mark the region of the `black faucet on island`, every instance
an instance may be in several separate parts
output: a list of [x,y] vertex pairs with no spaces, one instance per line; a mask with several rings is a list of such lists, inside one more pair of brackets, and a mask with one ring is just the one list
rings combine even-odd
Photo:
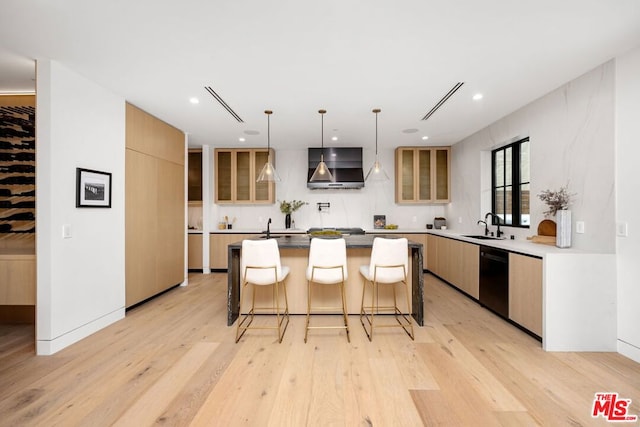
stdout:
[[269,239],[270,237],[270,230],[271,218],[268,218],[266,234],[266,239]]
[[500,238],[504,233],[500,230],[500,227],[501,217],[491,212],[488,212],[485,216],[485,228],[486,226],[486,222],[489,216],[490,216],[496,220],[497,227],[496,236],[496,237]]

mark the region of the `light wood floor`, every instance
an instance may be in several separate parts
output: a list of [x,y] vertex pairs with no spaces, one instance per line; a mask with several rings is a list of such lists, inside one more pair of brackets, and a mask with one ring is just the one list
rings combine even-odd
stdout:
[[[29,328],[0,326],[0,426],[142,426],[155,424],[166,426],[306,426],[515,426],[608,425],[603,419],[590,418],[594,392],[611,391],[633,400],[630,413],[640,415],[640,365],[615,353],[544,353],[539,342],[486,311],[430,275],[426,275],[426,327],[417,328],[414,343],[399,328],[375,332],[373,343],[368,342],[357,316],[350,316],[351,344],[347,343],[343,330],[311,330],[308,343],[304,345],[304,316],[293,317],[282,344],[278,344],[274,331],[250,331],[235,345],[235,327],[226,327],[226,274],[191,275],[189,287],[177,288],[127,313],[125,319],[52,356],[34,356],[33,332]],[[317,322],[337,321],[337,316],[321,316]]]

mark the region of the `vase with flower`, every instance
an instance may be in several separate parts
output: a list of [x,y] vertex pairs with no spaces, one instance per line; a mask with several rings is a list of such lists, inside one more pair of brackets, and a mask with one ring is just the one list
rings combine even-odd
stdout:
[[569,192],[567,186],[563,186],[557,191],[545,190],[538,194],[539,199],[547,204],[548,210],[544,212],[545,217],[555,216],[557,229],[556,236],[556,246],[560,248],[567,248],[571,246],[571,237],[572,227],[571,212],[569,209],[572,197],[576,195]]
[[287,229],[291,228],[291,214],[296,211],[303,206],[309,204],[303,201],[297,200],[288,201],[284,200],[285,201],[280,201],[280,208],[281,212],[285,214],[285,228]]

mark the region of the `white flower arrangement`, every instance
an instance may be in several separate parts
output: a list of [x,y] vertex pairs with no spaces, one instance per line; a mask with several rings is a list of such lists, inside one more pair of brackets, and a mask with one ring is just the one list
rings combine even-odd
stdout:
[[567,186],[563,186],[557,191],[545,190],[538,194],[538,198],[542,201],[546,203],[549,208],[548,210],[544,212],[545,217],[555,216],[558,210],[567,210],[570,206],[572,197],[575,196],[575,193],[569,193]]

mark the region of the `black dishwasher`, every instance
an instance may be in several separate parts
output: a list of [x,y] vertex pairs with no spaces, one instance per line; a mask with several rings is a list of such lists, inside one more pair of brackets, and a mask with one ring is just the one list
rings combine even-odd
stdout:
[[479,303],[494,312],[506,318],[509,316],[509,287],[508,283],[509,279],[508,252],[503,250],[487,246],[480,246],[480,268]]

